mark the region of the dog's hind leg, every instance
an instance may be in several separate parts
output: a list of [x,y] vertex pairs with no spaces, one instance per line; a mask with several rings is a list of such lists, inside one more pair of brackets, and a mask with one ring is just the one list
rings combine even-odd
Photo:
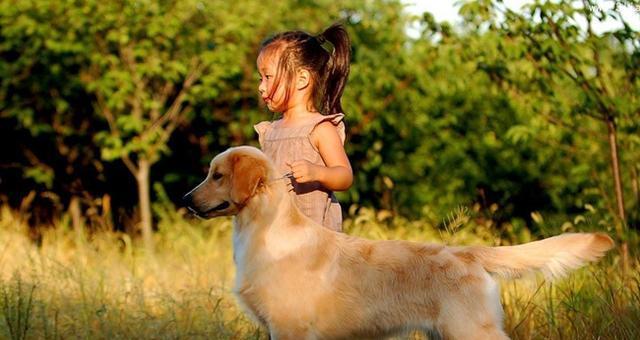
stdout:
[[450,301],[448,313],[448,317],[444,323],[437,326],[442,332],[445,339],[510,339],[502,328],[503,312],[500,300],[499,285],[486,273],[484,273],[482,283],[469,286],[465,288],[463,293]]
[[[502,315],[495,312],[488,308],[476,308],[465,310],[461,308],[461,313],[455,314],[449,319],[437,327],[442,333],[445,340],[451,339],[456,340],[476,339],[481,340],[508,340],[509,338],[502,328]],[[480,304],[473,307],[483,307]]]

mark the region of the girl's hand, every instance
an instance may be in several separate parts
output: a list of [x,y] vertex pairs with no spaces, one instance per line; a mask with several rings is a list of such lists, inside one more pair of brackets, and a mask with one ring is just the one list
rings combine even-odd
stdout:
[[305,183],[314,181],[318,181],[319,166],[305,160],[299,160],[285,163],[291,168],[292,175],[298,183]]

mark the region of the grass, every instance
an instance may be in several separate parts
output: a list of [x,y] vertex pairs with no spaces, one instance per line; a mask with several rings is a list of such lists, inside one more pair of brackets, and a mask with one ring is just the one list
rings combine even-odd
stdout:
[[[155,234],[156,254],[146,254],[125,234],[110,232],[95,233],[86,240],[78,240],[65,218],[43,232],[40,246],[28,239],[25,226],[13,211],[3,206],[0,210],[0,338],[19,339],[267,339],[266,333],[246,319],[237,306],[230,291],[233,280],[230,219],[217,219],[206,221],[189,220],[171,208],[156,208],[159,231]],[[505,327],[513,339],[640,339],[640,266],[637,258],[632,257],[631,269],[625,273],[620,270],[619,258],[615,250],[599,263],[579,270],[568,278],[552,283],[547,283],[538,278],[502,282],[502,296],[505,313]],[[443,228],[437,229],[425,222],[405,220],[369,210],[362,210],[344,223],[348,233],[376,239],[402,239],[462,244],[499,244],[507,241],[498,237],[490,222],[480,223],[469,218],[465,210],[460,210],[445,219]],[[413,333],[401,338],[424,339],[423,335]]]

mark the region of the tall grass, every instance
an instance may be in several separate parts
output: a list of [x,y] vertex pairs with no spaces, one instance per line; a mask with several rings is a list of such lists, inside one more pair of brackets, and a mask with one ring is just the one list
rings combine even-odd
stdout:
[[[126,234],[111,232],[96,233],[80,240],[64,218],[42,232],[42,242],[38,246],[28,239],[26,229],[19,216],[3,206],[0,210],[0,338],[19,339],[267,339],[265,332],[250,322],[238,308],[230,291],[233,278],[230,219],[190,220],[170,207],[157,207],[155,212],[159,219],[155,254],[146,254]],[[502,295],[505,312],[505,328],[514,339],[638,339],[640,319],[640,266],[634,257],[631,271],[622,273],[615,251],[596,265],[591,265],[558,282],[547,283],[535,278],[522,281],[507,281],[502,283]],[[498,237],[490,221],[478,222],[468,216],[463,208],[444,219],[440,229],[421,221],[410,221],[379,212],[362,209],[345,223],[346,232],[374,239],[402,239],[460,244],[501,244],[509,241]],[[423,339],[428,337],[415,333],[402,338]]]
[[57,225],[43,232],[41,247],[37,246],[26,237],[25,227],[16,215],[4,207],[0,213],[0,338],[21,339],[188,339],[257,339],[263,336],[259,329],[247,320],[237,308],[229,291],[232,274],[230,239],[230,220],[222,219],[191,224],[183,219],[178,221],[179,214],[163,220],[156,236],[157,252],[152,256],[135,247],[127,235],[108,232],[96,234],[81,244],[68,225]]

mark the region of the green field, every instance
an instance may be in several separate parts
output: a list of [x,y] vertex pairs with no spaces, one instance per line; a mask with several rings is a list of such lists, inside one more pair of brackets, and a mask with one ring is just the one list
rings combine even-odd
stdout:
[[[59,220],[59,224],[42,233],[38,245],[30,239],[19,215],[4,207],[0,216],[0,266],[1,270],[0,303],[0,337],[14,339],[267,339],[266,331],[251,323],[238,309],[230,292],[234,274],[231,256],[231,219],[221,219],[206,221],[192,220],[170,208],[161,210],[158,232],[154,235],[157,247],[154,255],[145,254],[126,234],[110,232],[96,233],[81,239],[72,231],[66,216]],[[539,278],[502,282],[502,299],[506,314],[505,327],[513,339],[636,339],[640,337],[640,262],[632,255],[629,269],[624,272],[618,250],[613,250],[600,263],[582,268],[567,278],[551,283]],[[385,215],[364,209],[346,222],[348,233],[376,239],[402,239],[461,244],[494,244],[508,241],[496,239],[488,223],[480,224],[469,219],[462,209],[452,216],[441,231],[423,222],[398,219],[381,222]],[[427,338],[424,334],[412,333],[400,338]]]

